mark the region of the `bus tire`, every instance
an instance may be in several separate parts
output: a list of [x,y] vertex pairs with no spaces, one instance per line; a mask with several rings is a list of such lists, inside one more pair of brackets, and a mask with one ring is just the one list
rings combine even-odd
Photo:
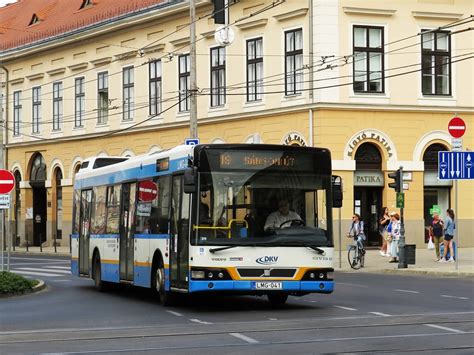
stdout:
[[152,275],[152,288],[155,290],[159,297],[160,303],[163,306],[170,306],[174,304],[174,295],[170,292],[165,290],[165,269],[162,262],[161,262],[153,266]]
[[95,287],[99,292],[103,292],[107,291],[108,287],[108,283],[102,280],[101,275],[101,264],[100,257],[96,254],[94,258],[93,267],[93,278]]
[[280,293],[269,293],[267,296],[270,303],[275,306],[279,306],[283,305],[287,302],[288,296],[288,294]]

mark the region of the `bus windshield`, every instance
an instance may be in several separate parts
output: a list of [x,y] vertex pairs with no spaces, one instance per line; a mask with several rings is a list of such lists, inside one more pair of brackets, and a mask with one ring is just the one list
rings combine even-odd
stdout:
[[331,183],[331,176],[320,171],[313,172],[308,169],[293,169],[289,167],[279,167],[275,169],[232,169],[231,165],[228,169],[218,169],[199,173],[199,202],[196,207],[197,215],[192,242],[199,245],[226,245],[307,246],[332,246]]

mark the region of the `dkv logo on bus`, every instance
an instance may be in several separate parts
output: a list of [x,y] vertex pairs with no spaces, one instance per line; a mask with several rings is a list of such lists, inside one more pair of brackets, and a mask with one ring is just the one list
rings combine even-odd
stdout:
[[263,256],[256,259],[256,262],[263,265],[271,265],[277,263],[279,257],[277,256]]

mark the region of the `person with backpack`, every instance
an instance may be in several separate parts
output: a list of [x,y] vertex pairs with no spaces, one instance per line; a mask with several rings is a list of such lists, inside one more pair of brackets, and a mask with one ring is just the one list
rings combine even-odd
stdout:
[[433,212],[433,220],[430,227],[430,238],[432,238],[432,240],[435,246],[436,257],[435,261],[437,262],[441,259],[440,252],[440,244],[443,240],[443,235],[444,223],[437,212]]

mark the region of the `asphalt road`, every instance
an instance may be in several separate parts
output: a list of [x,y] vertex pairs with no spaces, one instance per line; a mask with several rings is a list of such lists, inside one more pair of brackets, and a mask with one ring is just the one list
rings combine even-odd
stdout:
[[336,273],[336,291],[330,295],[310,295],[299,298],[290,297],[287,305],[281,308],[273,308],[264,297],[230,297],[220,296],[182,297],[175,307],[163,308],[147,289],[123,287],[99,294],[93,287],[92,281],[72,277],[68,271],[69,260],[57,257],[14,256],[12,270],[30,277],[41,278],[48,284],[48,288],[38,293],[14,298],[0,299],[0,354],[33,353],[139,353],[193,354],[204,351],[208,354],[240,354],[245,352],[263,354],[288,353],[298,354],[323,353],[413,353],[420,352],[429,353],[472,354],[474,350],[474,285],[472,279],[458,278],[440,278],[357,273]]

